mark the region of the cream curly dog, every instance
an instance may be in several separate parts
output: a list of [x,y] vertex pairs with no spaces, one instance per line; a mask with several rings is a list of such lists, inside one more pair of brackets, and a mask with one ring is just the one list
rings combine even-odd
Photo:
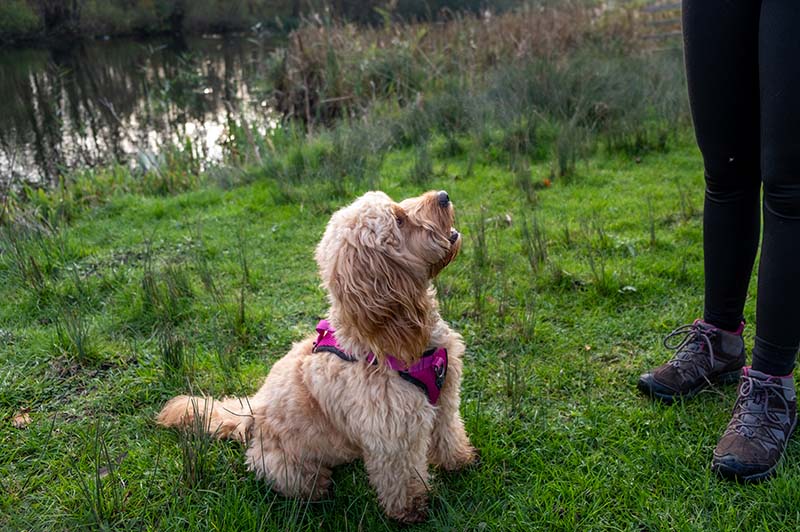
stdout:
[[158,416],[158,424],[171,427],[198,423],[216,436],[245,440],[247,466],[285,495],[317,499],[326,495],[331,483],[331,467],[362,458],[381,505],[390,517],[409,523],[426,519],[428,463],[453,471],[472,463],[477,455],[466,434],[459,411],[464,341],[440,317],[431,280],[458,254],[462,237],[453,227],[455,212],[446,192],[432,192],[396,203],[382,192],[369,192],[333,215],[315,252],[323,285],[329,294],[330,310],[315,334],[294,345],[290,352],[274,364],[259,392],[247,399],[231,398],[215,401],[209,397],[178,396],[167,403]]

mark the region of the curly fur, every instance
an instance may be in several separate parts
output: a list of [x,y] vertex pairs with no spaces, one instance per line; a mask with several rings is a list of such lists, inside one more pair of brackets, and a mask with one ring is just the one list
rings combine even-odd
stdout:
[[[431,279],[457,255],[462,240],[452,227],[455,219],[452,204],[440,205],[437,191],[396,203],[382,192],[369,192],[333,215],[316,250],[316,260],[330,303],[329,320],[336,330],[339,344],[358,359],[354,364],[327,353],[312,353],[315,334],[294,345],[288,354],[274,364],[259,392],[247,399],[227,398],[218,402],[208,397],[179,396],[169,401],[157,417],[158,424],[171,427],[189,424],[200,415],[207,430],[223,438],[238,439],[247,443],[246,460],[249,468],[285,495],[317,499],[327,495],[331,482],[331,467],[362,458],[370,480],[387,515],[405,523],[426,519],[428,463],[452,470],[474,462],[476,454],[465,432],[459,409],[464,343],[439,316]],[[386,353],[411,364],[417,360],[426,347],[445,346],[449,356],[448,372],[437,406],[432,406],[421,391],[383,364],[369,366],[364,360],[371,351],[383,362]]]

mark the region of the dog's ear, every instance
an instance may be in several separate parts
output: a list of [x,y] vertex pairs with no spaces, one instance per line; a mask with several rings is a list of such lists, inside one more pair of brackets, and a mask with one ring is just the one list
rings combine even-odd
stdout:
[[350,340],[371,350],[382,362],[384,355],[391,355],[407,364],[413,361],[427,348],[430,337],[432,302],[427,292],[428,280],[420,266],[412,263],[415,258],[405,255],[401,228],[406,221],[406,214],[398,204],[388,203],[377,209],[369,208],[359,213],[356,224],[351,218],[339,220],[334,216],[317,250],[317,259],[325,288],[329,291],[332,308],[340,331]]

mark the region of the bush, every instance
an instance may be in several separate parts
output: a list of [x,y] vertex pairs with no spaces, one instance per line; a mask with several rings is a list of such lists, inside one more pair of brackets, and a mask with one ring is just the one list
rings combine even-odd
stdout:
[[4,0],[0,5],[0,42],[12,42],[19,39],[29,38],[41,30],[41,20],[35,11],[23,0]]
[[105,0],[90,0],[84,4],[81,14],[81,29],[91,34],[118,34],[129,33],[131,30],[130,24],[131,16],[131,12],[126,12],[125,8],[113,2],[109,2]]
[[183,30],[192,33],[207,31],[221,31],[243,29],[249,26],[254,21],[249,17],[248,8],[245,1],[239,0],[196,0],[186,3],[183,24]]

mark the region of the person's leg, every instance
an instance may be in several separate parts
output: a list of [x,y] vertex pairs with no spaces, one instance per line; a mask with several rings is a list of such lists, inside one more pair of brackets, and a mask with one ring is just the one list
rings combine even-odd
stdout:
[[759,240],[760,143],[758,45],[759,1],[734,2],[719,0],[683,0],[683,24],[687,77],[693,121],[698,145],[703,155],[706,183],[703,226],[704,238],[705,298],[704,321],[725,331],[736,331],[741,323],[745,299]]
[[760,24],[759,55],[761,94],[761,132],[762,146],[761,163],[764,192],[763,208],[764,232],[758,277],[757,314],[757,332],[753,354],[753,369],[772,375],[787,375],[793,371],[800,340],[800,31],[800,13],[797,2],[790,0],[764,0]]
[[712,468],[724,477],[747,481],[766,479],[774,472],[796,423],[797,400],[792,372],[800,337],[800,185],[800,17],[795,0],[763,0],[759,33],[759,52],[761,119],[761,163],[764,186],[764,232],[758,278],[757,327],[752,368],[746,368],[739,387],[739,395],[730,421],[714,452]]
[[638,387],[644,393],[667,402],[695,395],[711,382],[735,382],[739,378],[746,356],[741,334],[743,309],[759,239],[760,158],[758,56],[759,1],[683,0],[683,25],[686,67],[691,108],[698,145],[703,155],[706,184],[703,227],[704,231],[705,305],[703,320],[675,330],[667,339],[676,339],[674,346],[677,352],[671,361],[639,377]]

